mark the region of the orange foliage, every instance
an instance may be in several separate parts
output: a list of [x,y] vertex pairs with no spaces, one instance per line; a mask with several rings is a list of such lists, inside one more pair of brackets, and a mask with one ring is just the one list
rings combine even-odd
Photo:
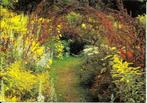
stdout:
[[134,54],[133,51],[129,50],[127,50],[127,51],[121,48],[122,49],[119,49],[121,57],[124,59],[130,60],[133,59]]

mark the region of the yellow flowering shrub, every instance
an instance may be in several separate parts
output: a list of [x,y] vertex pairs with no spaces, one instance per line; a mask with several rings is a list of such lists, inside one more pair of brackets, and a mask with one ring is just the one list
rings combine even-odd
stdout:
[[40,44],[35,38],[34,36],[30,36],[28,37],[24,40],[23,41],[23,36],[19,36],[21,37],[18,37],[18,40],[17,38],[15,43],[14,41],[14,48],[18,54],[19,55],[21,56],[22,55],[26,56],[24,57],[27,62],[31,61],[29,60],[32,59],[36,61],[38,61],[40,57],[44,54],[45,50],[45,47]]
[[23,68],[22,64],[23,66],[22,62],[18,61],[19,62],[16,62],[9,67],[7,68],[7,72],[8,80],[12,82],[9,83],[12,83],[10,87],[9,86],[10,91],[13,87],[14,91],[16,89],[15,93],[16,92],[17,95],[17,92],[28,91],[30,91],[33,87],[34,85],[37,81],[37,79],[35,75],[30,72],[32,71],[29,71],[24,68]]
[[[45,72],[37,74],[38,82],[38,84],[41,79],[42,85],[42,91],[47,94],[47,92],[49,92],[50,85],[49,80],[50,80],[49,76],[49,72]],[[48,89],[48,90],[47,91],[47,89]]]
[[[50,80],[48,71],[50,70],[50,66],[52,63],[53,57],[61,58],[62,56],[63,46],[61,41],[60,41],[62,25],[58,24],[56,28],[57,30],[57,34],[53,35],[49,35],[53,32],[53,28],[52,21],[49,19],[38,17],[32,15],[31,14],[29,18],[27,15],[15,13],[9,10],[2,7],[0,7],[1,8],[0,19],[1,25],[0,34],[1,32],[0,39],[0,56],[2,52],[4,54],[0,60],[1,62],[3,58],[7,60],[3,60],[4,64],[0,63],[1,68],[0,73],[0,78],[3,78],[2,79],[4,87],[2,94],[0,91],[0,100],[2,100],[5,96],[5,100],[14,101],[34,100],[38,99],[33,97],[33,96],[37,94],[38,92],[38,87],[40,80],[43,84],[42,85],[42,91],[44,94],[49,96],[45,98],[49,98],[50,86]],[[23,98],[28,95],[32,97]]]
[[125,61],[123,63],[123,61],[118,55],[114,55],[113,57],[112,66],[113,70],[112,68],[112,77],[114,81],[114,82],[119,90],[118,94],[122,100],[123,101],[128,102],[132,102],[134,103],[139,102],[143,102],[145,99],[144,95],[144,91],[143,89],[145,85],[144,83],[144,79],[142,78],[143,74],[142,69],[138,67],[134,67],[130,65],[132,64]]
[[[28,70],[26,70],[28,69],[22,66],[24,66],[22,61],[18,61],[14,63],[9,67],[8,66],[7,71],[4,76],[3,74],[3,78],[5,85],[4,84],[5,92],[5,101],[15,102],[18,101],[22,101],[21,98],[22,100],[21,96],[23,95],[27,95],[24,93],[28,92],[31,93],[33,89],[37,90],[35,92],[37,93],[38,92],[39,84],[41,80],[42,86],[41,91],[42,91],[44,95],[48,95],[47,97],[47,99],[49,95],[50,89],[50,83],[49,72],[45,71],[47,72],[37,73],[39,74],[34,74],[32,71]],[[30,100],[26,98],[28,102]],[[1,71],[0,73],[2,74]],[[1,98],[1,94],[0,96]]]
[[0,7],[1,9],[2,14],[1,12],[0,15],[2,18],[0,19],[1,25],[1,31],[3,31],[5,33],[9,33],[10,31],[17,32],[26,32],[27,30],[26,26],[27,28],[27,23],[28,17],[23,15],[24,14],[18,15],[16,14],[7,10],[7,9]]
[[83,29],[86,29],[86,24],[84,23],[82,23],[81,26]]
[[1,11],[0,16],[3,17],[8,18],[14,15],[14,13],[9,11],[8,9],[4,8],[1,6],[0,7]]
[[145,14],[143,15],[138,15],[137,18],[139,21],[141,23],[145,25],[146,23],[146,15]]
[[[23,15],[24,14],[19,14],[19,15],[2,7],[1,6],[2,13],[0,15],[2,18],[0,19],[1,25],[1,32],[0,39],[3,40],[4,38],[6,43],[8,39],[9,47],[4,49],[9,49],[13,54],[10,55],[15,55],[12,57],[15,57],[17,59],[25,59],[24,62],[28,62],[32,61],[32,59],[36,61],[34,62],[37,62],[45,52],[45,48],[46,49],[43,45],[42,46],[38,39],[41,32],[41,27],[42,23],[46,22],[50,22],[50,20],[42,18],[40,18],[30,19],[32,24],[31,25],[28,21],[28,17]],[[38,30],[33,33],[33,25],[37,25]],[[4,47],[6,46],[2,44],[0,47]],[[28,25],[30,25],[29,27],[28,29]],[[12,47],[11,48],[11,49],[8,48]],[[33,24],[36,23],[38,24]]]
[[[35,85],[38,85],[38,79],[36,75],[32,73],[32,71],[26,69],[24,66],[22,61],[16,61],[16,62],[12,64],[8,67],[7,66],[6,70],[4,74],[1,70],[0,73],[3,74],[1,78],[2,78],[3,82],[3,93],[0,94],[0,98],[1,97],[5,98],[3,100],[12,102],[20,100],[22,95],[25,95],[26,91],[28,93],[32,92],[32,88],[33,89]],[[1,85],[2,87],[2,84]]]
[[61,42],[62,41],[59,41],[55,43],[55,56],[58,58],[62,58],[62,54],[64,46],[63,45]]
[[5,101],[17,102],[19,99],[19,97],[18,99],[15,95],[14,97],[7,97],[6,96]]

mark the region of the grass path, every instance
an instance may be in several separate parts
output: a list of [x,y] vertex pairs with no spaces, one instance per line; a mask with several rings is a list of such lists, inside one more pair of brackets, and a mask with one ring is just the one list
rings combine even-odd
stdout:
[[54,65],[53,63],[53,68],[56,69],[57,76],[55,85],[58,101],[64,102],[64,101],[68,102],[72,101],[73,102],[81,101],[85,101],[85,99],[86,89],[85,91],[82,87],[81,88],[79,84],[80,82],[80,77],[78,73],[80,69],[80,67],[81,59],[79,58],[73,57],[70,57],[66,58],[62,59],[64,60],[55,61]]

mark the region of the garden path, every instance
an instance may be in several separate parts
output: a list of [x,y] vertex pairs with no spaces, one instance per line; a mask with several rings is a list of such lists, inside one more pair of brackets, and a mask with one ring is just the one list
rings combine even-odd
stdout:
[[62,59],[64,60],[57,61],[53,64],[53,68],[57,69],[56,70],[56,82],[55,84],[56,92],[58,100],[58,101],[65,102],[63,101],[69,102],[73,101],[71,102],[85,101],[86,94],[86,90],[80,86],[80,75],[79,75],[81,59],[79,58],[73,57],[70,57],[66,58]]

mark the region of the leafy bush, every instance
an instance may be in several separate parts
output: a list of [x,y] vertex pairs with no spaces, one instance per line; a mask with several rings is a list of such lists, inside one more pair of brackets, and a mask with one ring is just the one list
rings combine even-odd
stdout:
[[66,16],[67,20],[71,25],[76,26],[76,24],[80,23],[82,19],[82,17],[79,13],[73,12],[71,12]]
[[[50,87],[52,87],[50,81],[52,77],[47,76],[50,75],[47,71],[49,71],[51,66],[53,57],[56,57],[61,58],[62,56],[63,46],[60,40],[61,35],[60,31],[61,27],[59,24],[56,28],[57,30],[57,34],[53,35],[49,35],[53,32],[52,29],[51,20],[43,18],[35,17],[33,14],[28,20],[28,17],[23,14],[18,14],[1,7],[3,12],[0,16],[1,16],[0,21],[2,24],[0,32],[1,32],[0,39],[0,53],[1,57],[0,68],[1,68],[0,72],[1,82],[2,93],[1,94],[2,100],[4,96],[6,101],[6,99],[13,100],[16,96],[17,101],[36,101],[38,95],[41,95],[37,93],[41,91],[41,92],[46,95],[44,99],[47,101],[51,94],[50,93]],[[42,74],[43,81],[37,78],[41,78],[40,74],[41,76]],[[40,90],[38,86],[38,85],[42,85]]]
[[95,98],[97,100],[101,102],[111,101],[131,102],[135,102],[133,103],[140,102],[144,102],[145,98],[145,94],[144,89],[145,89],[143,69],[139,67],[133,67],[132,64],[129,63],[125,61],[119,57],[120,53],[115,47],[112,47],[112,48],[106,45],[101,45],[100,47],[90,46],[87,47],[89,48],[84,49],[84,53],[86,54],[86,60],[84,64],[83,63],[83,68],[81,72],[82,76],[82,84],[87,86]]
[[144,102],[145,98],[145,93],[144,88],[145,90],[145,83],[144,85],[145,80],[143,75],[144,75],[142,71],[142,68],[137,67],[133,67],[130,65],[132,64],[125,61],[123,63],[123,61],[118,55],[114,55],[112,63],[112,73],[113,81],[116,85],[119,90],[118,92],[117,90],[117,97],[119,94],[121,101],[136,103],[137,102]]
[[[4,97],[6,102],[6,100],[15,101],[29,101],[31,100],[36,101],[38,93],[39,86],[40,80],[42,85],[40,90],[43,95],[45,95],[45,99],[48,100],[48,98],[50,98],[50,81],[51,77],[49,77],[49,73],[48,72],[44,72],[36,74],[35,74],[31,71],[26,68],[22,61],[19,61],[14,63],[9,67],[5,69],[8,70],[4,72],[6,73],[0,72],[1,73],[0,77],[1,76],[4,82]],[[0,97],[2,95],[1,93]]]
[[[33,87],[36,82],[37,84],[37,79],[35,75],[30,72],[32,71],[27,71],[21,66],[24,65],[20,62],[15,62],[15,63],[11,65],[11,66],[7,68],[6,76],[2,79],[5,81],[7,85],[6,88],[7,86],[7,92],[5,93],[9,93],[9,95],[15,96],[17,95],[22,96],[20,95],[26,92],[24,91],[30,91]],[[6,82],[5,80],[6,78]]]
[[62,44],[64,45],[64,49],[62,50],[64,50],[63,55],[67,57],[70,55],[70,41],[72,40],[68,39],[70,40],[62,40]]
[[[37,7],[36,11],[32,12],[29,16],[21,13],[15,13],[12,11],[2,7],[11,6],[19,0],[3,0],[0,7],[1,11],[0,18],[1,25],[0,36],[0,65],[1,93],[0,98],[2,102],[7,100],[14,101],[35,101],[37,100],[41,102],[48,101],[57,101],[54,83],[54,73],[51,73],[51,69],[50,66],[52,63],[53,58],[62,58],[62,54],[64,47],[60,39],[63,32],[77,36],[79,40],[81,40],[89,44],[84,51],[85,62],[83,63],[83,67],[81,70],[81,74],[82,84],[90,91],[96,101],[111,101],[140,102],[144,102],[144,79],[143,70],[134,66],[139,66],[144,67],[145,41],[144,37],[145,33],[143,26],[138,25],[139,23],[125,13],[120,11],[121,12],[113,11],[109,12],[107,9],[103,11],[92,8],[84,7],[80,8],[71,4],[76,4],[76,2],[70,3],[72,0],[54,1],[49,1],[52,3],[58,3],[53,8],[49,9],[50,3],[46,0],[41,2]],[[137,19],[143,24],[145,20],[145,16],[138,16]],[[117,56],[121,54],[117,52],[116,47],[120,50],[123,59],[121,59]],[[130,61],[134,63],[132,65],[125,61]],[[69,4],[69,2],[72,6],[64,6]],[[109,47],[110,45],[115,47]],[[35,4],[34,7],[29,8],[35,8]],[[41,15],[43,17],[38,17]]]
[[110,71],[111,71],[111,66],[109,62],[110,62],[113,56],[116,53],[115,50],[117,48],[113,47],[111,48],[107,45],[102,44],[98,47],[99,46],[88,46],[88,48],[84,49],[84,53],[86,53],[85,60],[86,60],[84,64],[83,63],[83,68],[81,72],[82,78],[82,82],[81,82],[84,86],[88,87],[91,92],[91,93],[96,100],[96,101],[103,102],[110,101],[111,99],[111,92],[114,87],[112,87],[112,82],[111,84],[112,79]]
[[1,5],[11,8],[10,7],[12,8],[14,4],[18,2],[18,0],[1,0]]

